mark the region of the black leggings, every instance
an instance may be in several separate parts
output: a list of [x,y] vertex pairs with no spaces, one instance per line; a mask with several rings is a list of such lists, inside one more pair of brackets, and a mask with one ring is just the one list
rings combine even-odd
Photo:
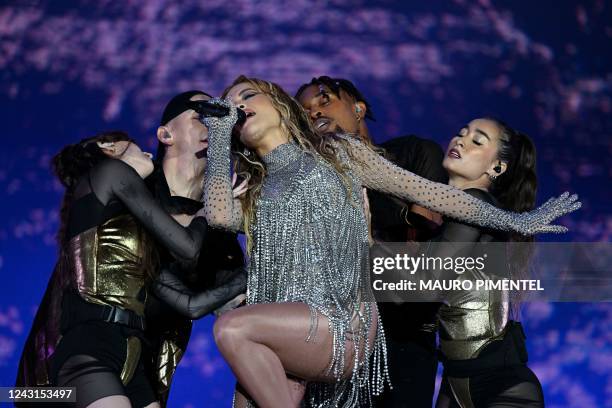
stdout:
[[[544,399],[541,385],[534,373],[525,365],[518,365],[494,370],[468,378],[469,396],[475,408],[544,408]],[[435,408],[458,408],[462,406],[456,402],[447,377],[444,376],[439,396]]]

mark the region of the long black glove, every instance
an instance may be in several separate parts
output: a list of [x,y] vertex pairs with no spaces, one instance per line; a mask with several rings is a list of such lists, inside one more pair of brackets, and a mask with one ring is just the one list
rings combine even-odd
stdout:
[[162,245],[170,250],[177,259],[190,260],[196,260],[207,231],[207,223],[203,216],[196,216],[188,227],[183,227],[166,212],[155,200],[147,188],[143,180],[133,168],[120,160],[108,159],[99,164],[91,170],[90,177],[91,188],[100,202],[105,205],[112,200],[118,200],[124,204],[130,212],[156,239]]
[[162,269],[158,277],[153,283],[152,288],[155,294],[163,301],[169,305],[176,311],[192,319],[198,319],[206,315],[219,308],[240,294],[245,292],[247,279],[245,268],[239,268],[233,270],[217,272],[218,281],[222,282],[219,286],[196,293],[186,287],[184,283],[169,269]]

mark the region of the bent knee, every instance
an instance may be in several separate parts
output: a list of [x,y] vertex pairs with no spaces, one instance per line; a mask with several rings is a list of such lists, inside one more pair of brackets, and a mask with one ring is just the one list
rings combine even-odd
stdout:
[[240,316],[230,312],[225,314],[218,318],[213,327],[213,331],[215,342],[222,353],[227,353],[236,351],[240,343],[246,339],[246,326],[243,319]]

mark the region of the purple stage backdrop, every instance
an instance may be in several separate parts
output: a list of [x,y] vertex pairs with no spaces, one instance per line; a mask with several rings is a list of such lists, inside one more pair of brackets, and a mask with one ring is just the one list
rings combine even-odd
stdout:
[[[3,127],[0,157],[0,386],[13,384],[20,352],[56,257],[55,239],[62,188],[49,172],[49,159],[63,145],[104,129],[126,129],[147,149],[154,149],[156,125],[167,100],[180,91],[196,88],[217,94],[240,73],[276,81],[291,93],[314,76],[326,74],[352,79],[371,102],[377,121],[370,125],[378,142],[410,132],[433,139],[443,145],[470,119],[485,115],[496,115],[534,138],[538,149],[539,201],[567,190],[581,194],[583,209],[561,220],[572,232],[563,236],[541,236],[540,240],[611,241],[612,217],[610,210],[612,131],[612,4],[601,1],[436,1],[418,2],[233,0],[183,1],[90,0],[70,1],[4,0],[0,6],[0,116]],[[527,303],[523,311],[530,354],[530,364],[542,382],[548,407],[612,407],[612,306],[608,304]],[[234,379],[215,347],[211,334],[212,318],[197,321],[188,350],[180,366],[170,400],[171,407],[215,407],[230,405]]]

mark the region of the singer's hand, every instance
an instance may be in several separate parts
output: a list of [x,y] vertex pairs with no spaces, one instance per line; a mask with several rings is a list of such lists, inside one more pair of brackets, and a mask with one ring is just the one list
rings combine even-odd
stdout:
[[546,203],[536,209],[529,212],[525,212],[517,215],[515,230],[520,233],[526,235],[532,235],[540,233],[564,233],[568,231],[567,227],[559,225],[552,225],[551,222],[560,217],[575,211],[580,208],[582,204],[578,199],[576,194],[570,195],[568,191],[558,197],[549,199]]
[[227,141],[231,139],[232,130],[238,119],[237,109],[229,100],[225,100],[218,98],[212,98],[207,102],[230,108],[230,114],[222,117],[206,117],[202,118],[202,122],[209,128],[209,139],[222,138],[227,138]]

